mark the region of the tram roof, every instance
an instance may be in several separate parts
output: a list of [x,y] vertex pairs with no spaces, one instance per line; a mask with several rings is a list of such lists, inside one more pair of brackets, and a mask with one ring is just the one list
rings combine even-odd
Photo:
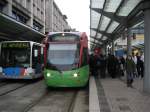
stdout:
[[11,17],[2,13],[0,13],[0,40],[27,40],[32,41],[41,42],[45,36],[44,34],[34,29],[29,26],[26,25],[22,23],[17,21]]
[[87,34],[84,32],[49,32],[48,35],[58,34],[61,33],[65,33],[78,35],[80,36],[81,35],[84,33]]
[[122,36],[123,36],[127,29],[128,28],[130,28],[138,23],[142,22],[144,17],[144,15],[142,9],[150,7],[150,5],[146,5],[149,4],[150,4],[150,1],[148,0],[90,0],[90,44],[92,49],[93,49],[98,46],[101,47],[108,44],[114,40]]

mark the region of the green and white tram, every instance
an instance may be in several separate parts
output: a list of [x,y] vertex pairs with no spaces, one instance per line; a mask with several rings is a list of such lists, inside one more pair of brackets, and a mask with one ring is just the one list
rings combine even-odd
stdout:
[[45,42],[45,62],[44,75],[45,81],[47,86],[52,87],[81,87],[85,86],[88,82],[89,78],[89,72],[88,53],[88,42],[86,33],[76,32],[50,32]]

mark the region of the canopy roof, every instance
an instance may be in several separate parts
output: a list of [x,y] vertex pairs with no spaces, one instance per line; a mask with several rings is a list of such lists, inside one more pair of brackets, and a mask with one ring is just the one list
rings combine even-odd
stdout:
[[143,21],[144,15],[142,9],[147,7],[149,5],[143,5],[149,3],[150,5],[149,0],[145,1],[147,0],[91,0],[90,3],[90,44],[93,49],[96,46],[104,46],[110,43],[111,41],[116,39],[120,37],[126,29],[131,27],[136,24],[142,21]]
[[32,41],[41,42],[45,36],[44,34],[28,26],[23,24],[24,23],[21,23],[10,17],[2,13],[0,13],[0,40],[25,40]]

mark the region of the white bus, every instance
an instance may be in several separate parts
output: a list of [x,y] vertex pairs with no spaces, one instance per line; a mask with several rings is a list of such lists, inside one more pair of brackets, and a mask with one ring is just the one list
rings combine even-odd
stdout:
[[42,77],[43,73],[42,74],[42,70],[44,63],[44,45],[42,44],[30,41],[2,41],[4,42],[0,42],[0,78],[15,79],[32,79]]

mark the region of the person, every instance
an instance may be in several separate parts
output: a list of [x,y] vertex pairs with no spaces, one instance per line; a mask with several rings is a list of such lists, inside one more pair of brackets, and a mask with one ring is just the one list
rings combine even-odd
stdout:
[[101,54],[100,59],[101,63],[100,68],[100,74],[101,78],[105,78],[106,76],[106,61],[105,56]]
[[89,60],[90,72],[91,75],[95,74],[94,73],[94,54],[91,54]]
[[127,57],[126,62],[126,66],[127,80],[127,87],[132,87],[133,80],[134,76],[133,75],[135,71],[136,67],[136,66],[133,60],[131,55],[130,55],[128,56]]
[[141,54],[141,60],[140,58],[141,62],[141,78],[145,77],[144,76],[144,53]]
[[91,68],[90,67],[92,74],[96,77],[98,77],[99,65],[100,67],[99,63],[100,65],[100,58],[98,54],[94,53],[95,54],[91,56],[90,62]]
[[124,71],[123,65],[121,59],[123,57],[119,56],[117,58],[117,73],[118,77],[124,76],[124,72],[123,69]]
[[116,78],[117,68],[117,60],[115,56],[113,55],[109,55],[109,56],[107,60],[107,66],[108,72],[112,78]]
[[138,56],[137,61],[137,65],[138,77],[139,77],[143,78],[144,74],[144,63],[141,58],[142,57]]
[[138,56],[137,57],[137,66],[136,64],[137,72],[137,76],[140,77],[141,75],[141,59],[140,58],[142,57]]
[[136,69],[135,68],[135,73],[133,75],[134,77],[138,77],[138,72],[137,61],[138,53],[136,53],[136,56],[133,51],[132,56],[132,60],[134,61]]

